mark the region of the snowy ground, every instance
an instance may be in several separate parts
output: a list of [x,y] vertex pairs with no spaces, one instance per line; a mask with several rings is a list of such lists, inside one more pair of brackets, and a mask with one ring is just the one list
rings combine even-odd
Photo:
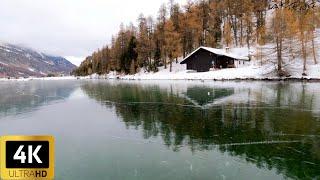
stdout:
[[[77,77],[71,76],[66,76],[64,77],[44,77],[42,78],[38,77],[22,78],[15,79],[13,78],[10,79],[6,78],[0,78],[0,81],[23,81],[38,80],[73,80],[77,79]],[[85,77],[88,78],[90,77]],[[85,79],[84,77],[83,79]]]
[[[275,71],[276,67],[274,63],[269,63],[261,66],[259,63],[252,63],[246,67],[234,68],[218,70],[212,70],[208,72],[197,72],[186,70],[186,64],[182,65],[178,63],[173,63],[172,72],[169,72],[169,66],[166,70],[164,67],[160,67],[158,72],[155,73],[142,70],[138,73],[134,75],[129,75],[119,74],[115,72],[110,73],[105,75],[100,75],[94,74],[89,76],[83,77],[75,77],[71,76],[63,77],[56,77],[34,78],[7,79],[0,79],[0,81],[17,81],[40,80],[64,80],[87,79],[113,79],[136,80],[242,80],[254,80],[275,80],[280,79]],[[307,70],[307,76],[302,77],[302,63],[296,61],[287,64],[286,67],[291,76],[291,77],[285,79],[298,79],[302,78],[309,79],[315,79],[320,80],[320,64],[315,65],[311,62],[309,62]]]
[[[120,79],[151,80],[225,80],[248,79],[254,79],[258,80],[267,79],[316,79],[320,80],[320,49],[316,48],[318,52],[317,53],[318,64],[314,64],[313,60],[311,56],[308,57],[306,76],[302,76],[303,68],[303,62],[301,58],[297,56],[293,59],[290,57],[288,49],[284,50],[283,61],[283,69],[291,75],[289,78],[278,78],[277,72],[276,59],[277,59],[273,44],[266,44],[262,49],[263,58],[261,58],[263,63],[255,56],[257,51],[254,48],[250,49],[250,54],[253,55],[252,61],[247,66],[243,67],[218,70],[212,70],[208,72],[195,72],[186,70],[186,64],[182,65],[179,63],[173,63],[172,72],[169,72],[169,68],[160,67],[158,72],[155,73],[151,72],[147,72],[143,69],[135,75],[125,75],[114,72],[105,75],[99,76],[95,74],[90,76],[90,78]],[[238,56],[243,56],[248,55],[248,49],[244,48],[231,48],[230,52]],[[298,54],[299,54],[300,50],[299,42],[285,42],[293,45],[292,50]],[[317,48],[320,44],[320,29],[317,29],[315,43]]]
[[[100,76],[95,74],[88,77],[93,78],[118,79],[147,80],[225,80],[248,79],[254,79],[258,80],[263,79],[279,79],[276,72],[276,68],[275,64],[271,63],[266,64],[261,66],[257,64],[253,63],[245,67],[225,69],[219,70],[212,70],[208,72],[197,72],[186,70],[186,65],[184,65],[173,63],[172,72],[169,72],[169,68],[165,69],[162,67],[160,67],[158,72],[155,73],[151,72],[147,72],[143,70],[138,73],[134,75],[129,75],[117,74],[116,72],[112,72],[108,74]],[[302,63],[296,62],[295,63],[287,64],[286,67],[291,75],[290,79],[291,78],[320,79],[320,64],[315,65],[309,62],[307,73],[308,76],[302,76]]]

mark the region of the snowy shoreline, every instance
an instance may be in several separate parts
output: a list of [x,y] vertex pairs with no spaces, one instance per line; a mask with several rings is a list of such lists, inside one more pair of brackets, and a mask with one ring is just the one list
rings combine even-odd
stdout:
[[320,82],[320,78],[308,78],[304,77],[300,78],[284,77],[284,78],[279,77],[267,78],[243,78],[221,79],[144,79],[134,78],[130,79],[118,77],[116,78],[111,78],[97,77],[99,78],[94,77],[91,77],[87,78],[77,78],[80,79],[99,80],[117,80],[121,81],[122,80],[141,81],[155,81],[153,80],[162,81],[222,81],[245,81],[269,81],[288,81],[297,82],[301,81],[316,82]]
[[172,68],[172,72],[169,71],[169,68],[160,67],[158,72],[148,72],[143,69],[137,73],[132,75],[121,74],[113,71],[107,74],[100,75],[94,74],[84,77],[90,79],[110,79],[133,80],[198,80],[229,81],[320,81],[320,64],[308,64],[308,68],[306,72],[308,76],[302,76],[302,63],[296,62],[289,64],[287,64],[286,68],[287,72],[292,76],[288,77],[278,77],[275,65],[271,63],[261,65],[253,61],[250,65],[244,67],[234,68],[215,70],[211,70],[207,72],[197,72],[186,70],[185,64],[173,63]]
[[0,81],[17,81],[40,80],[75,80],[98,79],[123,80],[191,80],[195,80],[202,81],[206,80],[219,81],[313,81],[320,82],[320,64],[308,64],[307,75],[309,76],[302,76],[301,70],[302,68],[302,63],[294,63],[287,65],[287,71],[292,76],[288,77],[278,77],[276,69],[274,65],[270,63],[263,65],[252,64],[248,66],[238,68],[234,68],[215,70],[211,70],[208,72],[197,72],[186,70],[186,66],[178,63],[173,63],[172,72],[169,71],[169,68],[160,67],[158,72],[148,72],[142,69],[137,73],[132,75],[122,74],[113,71],[107,74],[100,75],[96,74],[85,76],[46,77],[40,78],[34,78],[36,77],[28,78],[10,79],[0,78]]
[[40,81],[38,80],[45,81],[49,81],[70,80],[116,80],[123,81],[121,80],[140,81],[155,81],[153,80],[162,81],[222,81],[241,81],[245,82],[254,81],[282,81],[297,82],[301,82],[305,81],[310,82],[320,82],[320,78],[315,78],[303,77],[299,78],[293,77],[276,77],[256,78],[232,78],[228,79],[224,78],[218,79],[213,78],[211,79],[150,79],[130,78],[124,78],[120,76],[118,77],[107,78],[102,76],[89,76],[81,77],[71,76],[67,78],[58,77],[54,78],[28,78],[14,79],[0,78],[0,82],[4,82],[27,81]]
[[198,77],[180,78],[176,76],[170,77],[172,78],[166,77],[160,77],[149,75],[150,76],[128,75],[122,75],[120,74],[116,75],[112,73],[111,74],[101,75],[94,74],[87,76],[78,76],[56,77],[45,77],[39,78],[35,77],[29,78],[22,78],[14,79],[0,78],[0,82],[11,81],[26,81],[41,80],[46,81],[69,80],[121,80],[144,81],[150,81],[154,80],[161,81],[213,81],[292,81],[297,82],[301,81],[314,82],[320,82],[320,77],[304,76],[297,77],[293,76],[289,77],[278,77],[274,76],[264,77],[228,77],[230,78],[224,77]]

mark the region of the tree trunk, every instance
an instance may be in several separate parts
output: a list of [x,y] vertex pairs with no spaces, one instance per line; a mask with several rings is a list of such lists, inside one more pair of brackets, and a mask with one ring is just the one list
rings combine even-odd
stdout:
[[[316,24],[315,26],[315,12],[313,8],[312,10],[312,25],[314,28],[313,27],[311,32],[312,40],[312,49],[313,53],[314,63],[317,64],[316,54],[315,47],[314,38],[315,40],[315,35],[314,33]],[[315,0],[312,0],[313,5],[314,4],[316,3]]]
[[293,44],[293,40],[294,39],[290,38],[289,43],[289,54],[290,54],[292,59],[288,59],[291,61],[295,59],[294,53],[292,45]]
[[[248,51],[251,51],[250,50],[250,28],[251,28],[249,24],[247,28],[246,42],[247,43]],[[250,52],[247,53],[249,54]]]
[[237,19],[234,14],[232,17],[232,26],[234,34],[235,45],[238,46],[238,41],[237,30],[238,32],[237,27]]
[[300,34],[301,36],[301,44],[303,60],[303,75],[306,75],[306,52],[305,41],[303,29]]
[[312,47],[313,55],[314,63],[317,64],[318,64],[316,57],[315,45],[314,40],[315,36],[314,38],[314,31],[312,31]]
[[168,53],[164,52],[164,66],[166,70],[167,68],[167,54]]
[[243,19],[241,16],[240,21],[240,46],[243,47]]
[[172,58],[170,56],[169,62],[170,60],[170,64],[169,71],[172,72]]
[[276,38],[276,43],[277,57],[277,62],[278,67],[277,69],[279,73],[282,69],[282,61],[281,48],[280,37],[279,39],[278,34]]
[[167,69],[167,66],[166,57],[164,57],[164,68]]

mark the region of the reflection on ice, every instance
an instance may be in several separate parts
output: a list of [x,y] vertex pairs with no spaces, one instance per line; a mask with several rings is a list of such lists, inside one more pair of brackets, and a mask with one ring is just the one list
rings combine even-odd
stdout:
[[[57,177],[71,179],[99,179],[108,172],[110,180],[136,176],[137,179],[149,179],[156,175],[165,179],[184,176],[193,179],[217,179],[221,178],[234,179],[246,179],[263,174],[265,179],[284,177],[296,179],[320,179],[320,83],[260,82],[167,81],[96,81],[19,82],[5,82],[0,84],[0,126],[2,133],[34,133],[53,132],[58,139],[57,144]],[[35,112],[20,117],[17,113]]]
[[150,82],[125,81],[99,82],[84,84],[82,88],[89,96],[109,108],[114,108],[117,114],[121,118],[128,128],[133,128],[142,130],[145,139],[160,136],[166,146],[174,151],[178,151],[182,147],[189,147],[194,153],[216,149],[223,153],[227,151],[230,155],[240,157],[260,168],[276,169],[280,173],[290,178],[302,178],[307,177],[318,178],[320,173],[320,142],[319,138],[320,132],[319,116],[320,102],[320,84],[307,83],[263,82],[215,82],[211,81],[199,82]]
[[74,85],[70,84],[70,82],[64,81],[59,81],[48,83],[43,81],[17,82],[13,82],[7,81],[9,82],[0,82],[0,116],[14,115],[20,113],[27,112],[35,109],[40,106],[48,104],[51,102],[59,100],[63,100],[69,96],[74,89]]

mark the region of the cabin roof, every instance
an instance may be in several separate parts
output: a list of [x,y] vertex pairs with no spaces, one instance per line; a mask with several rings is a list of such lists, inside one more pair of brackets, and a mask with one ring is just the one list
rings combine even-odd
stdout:
[[240,56],[234,53],[229,53],[222,49],[220,49],[212,48],[208,47],[201,46],[195,50],[187,56],[182,60],[181,64],[184,64],[187,59],[195,53],[201,49],[203,49],[212,53],[216,54],[220,56],[224,56],[232,58],[236,60],[242,60],[249,61],[249,58],[244,56]]

